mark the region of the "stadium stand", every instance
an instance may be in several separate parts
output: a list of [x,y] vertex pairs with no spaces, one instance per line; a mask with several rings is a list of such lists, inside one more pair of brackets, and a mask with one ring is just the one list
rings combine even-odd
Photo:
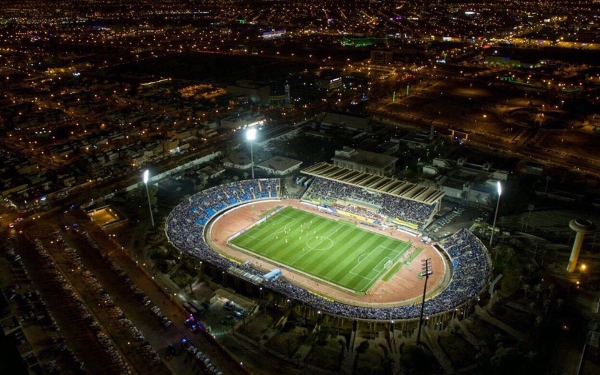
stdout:
[[[435,204],[428,204],[380,192],[370,190],[353,185],[333,180],[321,178],[315,178],[313,182],[301,199],[314,202],[326,201],[333,203],[340,201],[349,201],[358,203],[362,203],[375,208],[378,214],[384,215],[390,218],[390,221],[399,224],[403,222],[413,224],[413,229],[424,224],[429,222],[434,214]],[[340,209],[340,205],[335,208]]]
[[[239,203],[256,199],[275,198],[279,196],[278,179],[240,181],[211,188],[198,193],[176,206],[167,219],[165,230],[170,241],[175,247],[211,264],[218,269],[233,274],[232,270],[243,271],[246,279],[262,279],[263,273],[245,264],[239,264],[223,257],[209,247],[204,238],[204,226],[212,217],[228,207],[232,196]],[[429,316],[450,311],[476,300],[488,282],[491,274],[491,260],[486,248],[479,239],[468,230],[463,229],[443,241],[439,246],[450,258],[452,276],[448,286],[440,293],[425,302],[424,313]],[[418,317],[420,312],[420,304],[389,307],[362,307],[350,305],[324,298],[294,284],[287,282],[285,278],[280,277],[273,280],[264,280],[263,286],[301,304],[329,314],[351,318],[377,320],[400,319],[413,319]],[[373,199],[372,194],[365,195],[345,186],[333,186],[345,189],[345,194],[361,199]],[[319,185],[325,188],[324,194],[335,194],[330,185]],[[427,208],[417,207],[415,215],[426,215],[417,212]]]
[[[219,212],[234,205],[255,199],[276,198],[279,196],[278,187],[279,179],[266,179],[262,180],[247,180],[224,185],[220,185],[200,192],[189,198],[186,205],[182,203],[175,210],[182,210],[187,209],[188,213],[194,216],[194,222],[202,227],[213,217]],[[174,211],[169,215],[175,220],[183,213]]]

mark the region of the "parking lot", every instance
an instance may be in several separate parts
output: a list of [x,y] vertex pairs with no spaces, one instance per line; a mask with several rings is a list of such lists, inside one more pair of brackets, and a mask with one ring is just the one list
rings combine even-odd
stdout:
[[96,339],[94,320],[71,285],[53,263],[47,260],[48,254],[27,243],[20,243],[21,252],[17,252],[22,259],[13,263],[10,267],[15,267],[15,282],[7,291],[15,294],[14,299],[19,306],[17,312],[27,338],[31,343],[42,366],[49,373],[59,373],[76,374],[86,370],[93,373],[104,374],[112,374],[127,373],[129,367],[126,362],[113,361],[110,353],[105,350],[102,341]]
[[[15,306],[17,315],[26,329],[25,333],[33,346],[32,360],[38,359],[48,373],[69,373],[117,374],[121,373],[156,374],[197,374],[240,373],[239,365],[216,346],[211,336],[192,333],[185,325],[186,312],[180,307],[180,297],[173,291],[161,287],[99,228],[86,223],[72,224],[70,215],[62,213],[46,224],[38,221],[35,225],[22,227],[23,233],[15,236],[15,249],[3,263],[10,271],[2,281]],[[211,363],[191,361],[185,351],[191,344],[202,352]]]

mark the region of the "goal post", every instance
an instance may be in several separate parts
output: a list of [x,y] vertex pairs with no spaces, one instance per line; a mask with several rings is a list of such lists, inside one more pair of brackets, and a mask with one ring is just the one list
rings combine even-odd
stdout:
[[384,265],[384,269],[386,269],[392,266],[393,262],[392,260],[387,260],[385,264]]

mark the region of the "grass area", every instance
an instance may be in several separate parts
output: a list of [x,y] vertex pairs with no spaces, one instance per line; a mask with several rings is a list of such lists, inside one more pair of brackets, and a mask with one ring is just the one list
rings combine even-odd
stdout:
[[459,335],[441,334],[439,337],[439,344],[447,355],[456,370],[461,369],[475,363],[475,356],[477,352],[474,347],[470,345],[468,341],[463,338]]
[[326,345],[322,346],[313,346],[310,352],[304,360],[305,363],[333,372],[339,372],[340,367],[339,362],[340,354],[343,346],[335,339],[328,339]]
[[404,262],[397,263],[387,272],[383,278],[383,281],[388,281],[401,269],[404,264],[408,264],[412,262],[420,253],[424,249],[422,248],[416,248],[406,261]]
[[230,242],[235,245],[290,267],[359,293],[364,293],[411,247],[410,243],[366,230],[344,221],[337,221],[293,208],[287,207],[262,223],[243,233]]
[[413,261],[423,250],[423,248],[417,247],[412,253],[405,263],[407,264]]
[[401,269],[404,264],[404,263],[399,262],[401,263],[396,263],[388,272],[383,278],[383,281],[388,281]]
[[305,339],[305,336],[299,334],[295,332],[279,332],[269,340],[266,344],[267,347],[289,358],[292,358],[292,356],[298,349]]
[[357,365],[356,369],[355,374],[365,375],[369,375],[375,373],[379,373],[372,371],[377,368],[381,369],[380,373],[384,373],[383,368],[385,367],[384,362],[386,356],[386,352],[382,349],[381,345],[378,345],[374,342],[370,342],[369,346],[364,353],[357,354],[359,359]]
[[240,327],[238,330],[247,336],[258,341],[260,338],[271,326],[274,320],[272,315],[259,313],[247,324]]
[[517,340],[499,328],[480,319],[476,316],[474,316],[472,322],[468,326],[469,331],[475,336],[489,345],[493,347],[497,347],[497,344],[502,342],[505,348],[513,345]]

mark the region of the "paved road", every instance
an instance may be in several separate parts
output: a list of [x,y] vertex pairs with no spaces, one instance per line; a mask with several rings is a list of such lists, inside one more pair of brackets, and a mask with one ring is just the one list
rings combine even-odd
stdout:
[[[166,353],[166,349],[169,344],[180,343],[183,338],[187,338],[193,344],[206,354],[214,365],[226,374],[234,374],[243,373],[236,362],[232,361],[229,356],[222,351],[202,334],[192,334],[184,325],[184,312],[176,302],[178,297],[175,291],[167,291],[156,283],[140,264],[133,261],[127,253],[108,237],[106,233],[94,226],[88,224],[85,228],[110,258],[124,270],[135,285],[139,286],[152,301],[154,305],[158,306],[174,323],[172,327],[166,330],[161,327],[153,316],[149,315],[150,307],[143,307],[134,303],[123,303],[125,311],[130,313],[138,326],[145,334],[146,338],[164,359]],[[182,375],[196,373],[196,368],[184,359],[184,355],[176,357],[172,360],[167,362],[173,373]],[[88,250],[89,262],[96,262],[98,267],[106,263],[101,261],[102,257]],[[106,284],[110,283],[115,290],[119,289],[119,282],[112,277],[109,272],[106,276]]]
[[[79,221],[75,229],[71,225],[75,218],[68,213],[56,211],[35,221],[29,220],[23,223],[22,229],[24,233],[39,236],[61,235],[66,243],[76,250],[86,269],[90,271],[110,296],[116,306],[121,308],[124,314],[144,334],[145,338],[159,354],[171,373],[183,375],[207,373],[185,355],[181,343],[182,338],[186,338],[206,354],[214,365],[226,374],[244,374],[238,362],[231,360],[231,356],[220,346],[204,335],[191,333],[184,325],[184,312],[176,302],[178,296],[160,286],[113,241],[104,231],[90,223]],[[110,360],[103,357],[103,348],[94,349],[97,342],[87,323],[81,322],[70,312],[77,311],[68,302],[68,296],[57,297],[55,283],[48,282],[54,271],[47,267],[47,262],[37,256],[35,250],[28,250],[25,243],[24,250],[28,255],[29,268],[36,283],[35,287],[40,289],[52,303],[49,307],[56,312],[56,318],[60,326],[65,326],[64,335],[75,348],[78,356],[93,374],[114,374],[118,372],[109,366]],[[126,335],[118,331],[114,340],[122,352],[132,357],[135,364],[134,373],[141,374],[154,374],[157,369],[144,361],[140,356],[140,343],[127,340]],[[110,267],[110,263],[103,258],[101,252],[108,254],[108,258],[124,270],[134,285],[138,285],[151,300],[153,304],[145,308],[141,303]],[[152,305],[156,304],[173,323],[172,327],[165,329],[150,311]],[[76,283],[77,292],[88,298],[89,286],[81,282],[80,277],[73,274],[69,281]],[[181,349],[175,357],[166,360],[166,350],[170,343]],[[66,267],[66,254],[57,251],[58,247],[52,250],[60,263],[62,268]],[[105,310],[97,309],[100,320],[107,318]],[[105,320],[109,332],[117,327],[110,327],[110,320]],[[90,233],[91,241],[83,236],[84,231]],[[92,241],[99,245],[100,251],[92,247]],[[17,238],[24,240],[26,236],[17,234]],[[65,230],[66,223],[69,229]]]

